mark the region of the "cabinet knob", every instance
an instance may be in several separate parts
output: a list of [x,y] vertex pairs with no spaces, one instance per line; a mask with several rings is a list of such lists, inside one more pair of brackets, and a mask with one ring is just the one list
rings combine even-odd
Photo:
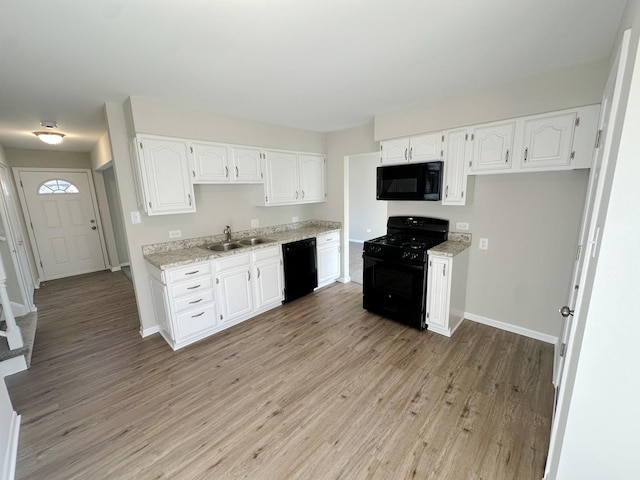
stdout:
[[570,316],[573,316],[574,312],[569,306],[564,306],[559,309],[559,313],[564,317],[566,318]]

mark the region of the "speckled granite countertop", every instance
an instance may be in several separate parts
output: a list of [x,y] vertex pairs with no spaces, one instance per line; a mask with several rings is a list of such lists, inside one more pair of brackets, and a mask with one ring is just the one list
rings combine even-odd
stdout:
[[428,250],[428,255],[439,256],[454,257],[469,248],[471,244],[471,234],[466,233],[450,232],[447,241],[440,244]]
[[216,252],[203,248],[204,245],[224,241],[224,235],[216,235],[166,243],[147,245],[143,246],[143,254],[146,261],[157,268],[163,270],[171,268],[228,256],[242,254],[259,249],[314,237],[324,234],[341,230],[341,222],[308,221],[236,232],[232,233],[232,240],[235,241],[250,237],[258,237],[265,238],[272,241],[253,246],[247,246],[224,252]]

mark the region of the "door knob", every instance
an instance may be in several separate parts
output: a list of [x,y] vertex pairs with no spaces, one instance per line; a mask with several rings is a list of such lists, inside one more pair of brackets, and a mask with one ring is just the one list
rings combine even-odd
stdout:
[[92,230],[96,230],[97,228],[97,226],[92,226],[91,228]]
[[569,306],[564,306],[559,309],[559,313],[564,317],[566,318],[570,316],[573,316],[574,312],[574,310],[571,310]]

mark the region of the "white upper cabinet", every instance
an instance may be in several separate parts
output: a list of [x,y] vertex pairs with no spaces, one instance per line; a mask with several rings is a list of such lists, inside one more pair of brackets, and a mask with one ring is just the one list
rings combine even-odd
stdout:
[[383,165],[403,163],[408,162],[409,146],[409,137],[405,138],[382,141],[380,147],[381,151],[380,162]]
[[442,132],[436,132],[427,134],[419,135],[397,139],[382,141],[380,162],[382,165],[395,164],[410,162],[418,163],[419,162],[436,161],[442,159],[442,146],[443,136]]
[[437,161],[442,159],[443,152],[442,149],[443,136],[442,132],[433,133],[410,137],[409,153],[408,155],[410,163],[411,162],[419,163],[417,162]]
[[265,204],[270,205],[276,205],[297,203],[299,199],[300,195],[298,188],[298,163],[297,154],[288,152],[270,151],[266,151],[266,178],[264,187],[265,193]]
[[187,140],[146,135],[136,136],[137,156],[133,161],[138,163],[135,168],[137,175],[139,199],[141,206],[147,215],[177,214],[195,212],[196,208],[189,164],[189,148]]
[[299,199],[300,203],[312,203],[324,201],[325,195],[325,157],[322,155],[308,154],[298,154],[299,180],[299,186],[300,190]]
[[475,173],[481,171],[494,171],[499,170],[503,171],[511,169],[513,150],[514,136],[516,125],[515,121],[488,124],[480,126],[472,127],[471,132],[472,154],[469,166],[469,173]]
[[522,169],[536,169],[561,166],[569,166],[575,155],[572,150],[574,132],[577,116],[575,112],[524,119],[523,134],[523,142],[524,148],[521,165]]
[[469,155],[468,149],[469,137],[469,130],[465,128],[445,132],[445,139],[443,147],[444,153],[444,169],[443,192],[442,205],[463,205],[467,204],[469,195],[466,194],[467,186],[467,163]]
[[263,158],[265,175],[264,188],[259,191],[257,204],[263,206],[285,205],[292,204],[322,202],[326,199],[325,182],[325,155],[300,153],[283,151],[266,151]]
[[227,145],[204,142],[193,142],[190,149],[192,162],[192,174],[194,183],[227,183],[230,181],[229,160],[229,148]]
[[236,147],[231,147],[233,168],[232,175],[235,182],[240,183],[263,183],[263,175],[261,167],[261,160],[264,154],[260,149],[245,147]]
[[261,159],[263,154],[260,149],[207,142],[192,142],[190,149],[193,183],[262,183]]

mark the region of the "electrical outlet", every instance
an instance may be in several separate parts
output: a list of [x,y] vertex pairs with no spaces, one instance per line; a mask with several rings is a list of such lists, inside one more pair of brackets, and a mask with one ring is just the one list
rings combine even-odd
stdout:
[[139,211],[132,211],[130,212],[131,216],[131,220],[132,224],[140,224],[141,222],[141,215]]
[[489,240],[488,238],[480,238],[479,241],[479,249],[482,250],[488,250]]
[[169,231],[169,238],[180,238],[182,235],[181,230],[171,230],[173,231]]
[[251,228],[258,228],[259,226],[259,219],[251,219]]
[[457,230],[468,231],[469,229],[469,223],[465,222],[457,222],[456,224],[456,228]]
[[295,216],[293,216],[292,219],[292,223],[295,223],[299,221],[299,217]]

